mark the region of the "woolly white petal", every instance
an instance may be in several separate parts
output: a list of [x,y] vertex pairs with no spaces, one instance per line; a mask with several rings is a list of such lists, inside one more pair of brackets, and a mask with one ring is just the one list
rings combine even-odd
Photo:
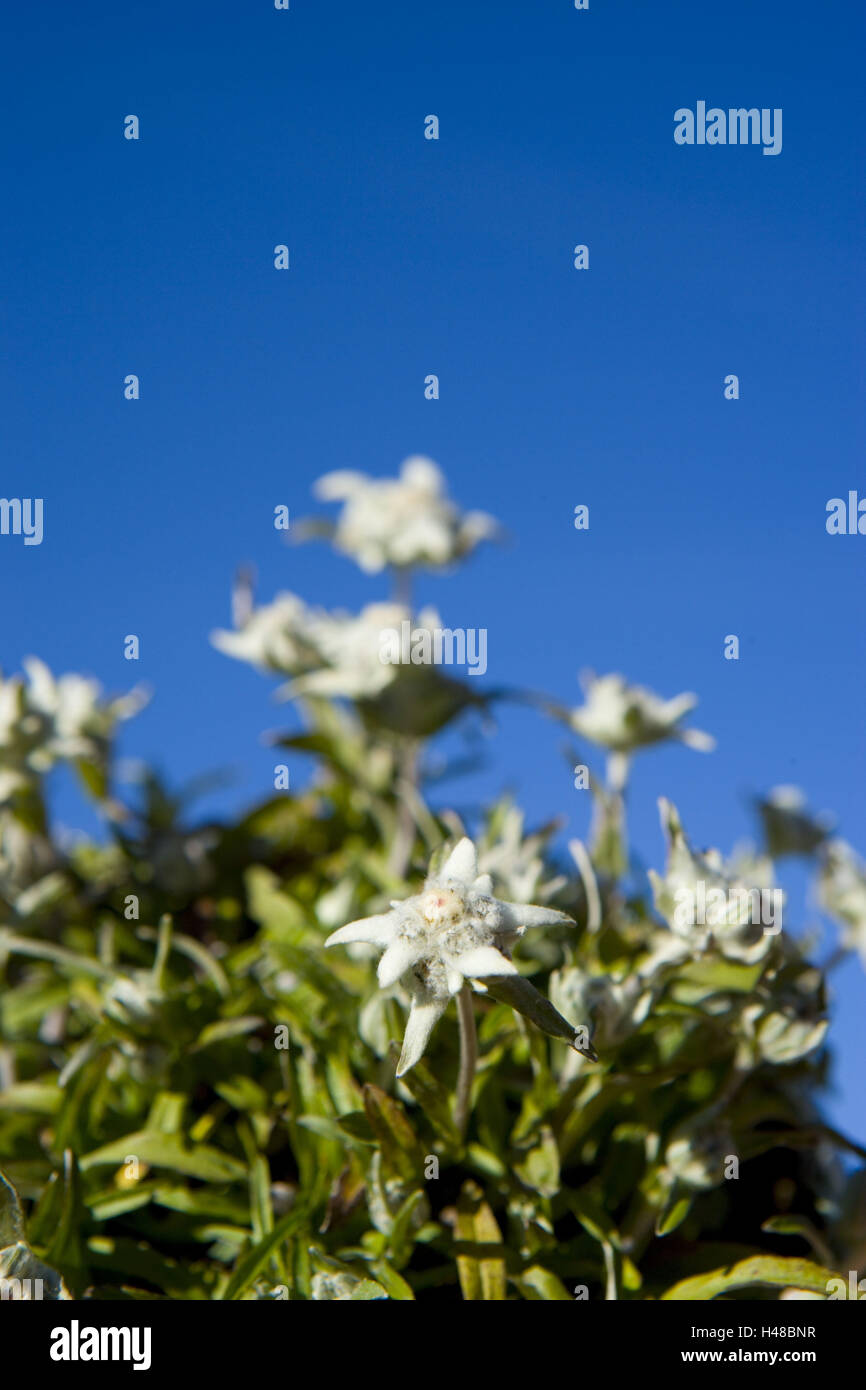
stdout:
[[376,915],[353,922],[340,928],[329,936],[324,943],[325,947],[358,942],[364,942],[387,947],[392,939],[397,923],[396,913],[390,912],[385,914]]
[[481,946],[463,953],[454,959],[454,966],[465,977],[494,977],[517,974],[517,968],[493,946]]
[[478,892],[485,895],[492,896],[493,889],[492,876],[488,873],[483,873],[477,877],[472,885],[473,889]]
[[496,900],[502,915],[501,919],[503,925],[514,930],[531,927],[537,927],[560,924],[574,925],[574,920],[564,912],[535,905],[506,903]]
[[401,482],[408,485],[417,490],[435,497],[441,493],[444,483],[444,479],[440,469],[432,460],[425,456],[416,455],[408,458],[403,462],[400,471]]
[[413,1000],[405,1032],[402,1050],[396,1073],[397,1077],[404,1075],[423,1055],[433,1029],[447,1006],[447,1000],[436,999],[426,1002],[420,1002]]
[[34,704],[43,711],[49,712],[56,708],[58,701],[57,685],[51,672],[45,663],[37,657],[29,656],[22,663],[27,675],[30,686],[29,694]]
[[395,983],[406,972],[416,959],[416,950],[411,944],[401,939],[397,939],[388,946],[379,963],[377,974],[380,986],[384,989]]
[[698,751],[707,752],[713,752],[716,746],[716,741],[713,736],[700,730],[688,729],[680,733],[681,741],[687,746]]
[[673,724],[697,706],[698,698],[694,693],[688,692],[661,703],[661,711],[663,718]]
[[477,857],[474,843],[467,837],[463,837],[448,857],[441,870],[439,877],[443,879],[453,878],[469,884],[473,883],[478,875]]
[[370,482],[369,478],[362,473],[351,470],[335,470],[321,477],[315,484],[313,490],[315,495],[323,501],[342,500],[357,492]]

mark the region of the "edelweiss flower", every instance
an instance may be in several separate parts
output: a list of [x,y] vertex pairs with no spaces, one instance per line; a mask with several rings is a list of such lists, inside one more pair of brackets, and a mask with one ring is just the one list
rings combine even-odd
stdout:
[[42,717],[48,724],[45,752],[49,761],[92,756],[110,735],[116,722],[130,718],[142,708],[147,698],[142,689],[135,689],[127,695],[106,701],[101,701],[101,688],[98,682],[71,672],[56,679],[47,666],[37,658],[27,658],[23,664],[28,680],[26,691],[27,708],[34,715]]
[[782,1011],[760,1002],[747,1005],[741,1012],[738,1022],[740,1035],[735,1066],[744,1071],[763,1061],[777,1066],[797,1062],[821,1045],[829,1026],[829,1019],[816,1017],[822,1006],[819,996],[811,998],[804,994],[796,1005],[806,1014],[799,1017],[792,1006]]
[[[210,640],[220,651],[265,670],[293,677],[277,694],[286,699],[308,696],[356,701],[367,724],[414,737],[428,737],[468,706],[485,707],[485,697],[461,681],[444,674],[442,666],[434,659],[443,628],[436,610],[424,609],[416,618],[404,604],[389,602],[369,604],[359,614],[310,608],[295,595],[283,593],[269,606],[255,610],[238,631],[215,631]],[[403,656],[403,631],[411,637]]]
[[820,904],[842,926],[842,943],[846,948],[857,950],[866,969],[866,866],[848,843],[840,839],[834,839],[827,846],[818,887]]
[[711,751],[716,744],[711,736],[700,731],[679,728],[680,721],[697,703],[697,696],[686,693],[666,701],[645,688],[628,685],[622,675],[610,674],[600,678],[588,673],[582,680],[586,696],[585,705],[570,712],[569,721],[574,730],[592,741],[617,753],[624,753],[668,739],[677,739],[699,751]]
[[733,1152],[733,1139],[727,1131],[710,1127],[701,1128],[684,1126],[668,1143],[664,1152],[664,1164],[658,1176],[666,1186],[697,1190],[720,1186],[724,1180],[726,1162]]
[[319,663],[319,652],[313,635],[317,619],[321,621],[321,614],[316,614],[296,595],[286,592],[277,595],[272,603],[255,608],[244,624],[236,630],[218,630],[211,634],[211,643],[226,655],[245,661],[262,670],[288,674],[299,674],[316,668]]
[[653,991],[638,974],[618,980],[609,975],[590,976],[576,967],[570,966],[553,972],[550,983],[551,998],[556,1006],[585,1017],[593,1016],[596,1036],[605,1048],[617,1046],[633,1033],[646,1018],[653,1000]]
[[772,939],[781,929],[782,890],[772,886],[773,867],[770,859],[753,857],[727,865],[718,850],[710,849],[701,854],[693,850],[683,829],[675,806],[662,797],[659,801],[662,826],[668,841],[668,859],[664,878],[650,869],[655,905],[674,933],[689,943],[694,954],[701,954],[713,945],[727,958],[753,964],[769,953]]
[[30,657],[23,662],[27,678],[0,679],[0,802],[32,783],[34,775],[49,771],[59,760],[102,759],[117,721],[132,717],[146,702],[146,694],[139,688],[122,697],[104,701],[99,683],[73,673],[56,678],[42,661]]
[[424,610],[414,621],[409,608],[397,602],[370,603],[358,614],[312,608],[294,594],[282,593],[269,605],[255,609],[243,627],[236,631],[217,630],[211,637],[212,644],[225,654],[248,662],[262,670],[281,673],[295,678],[281,692],[287,697],[311,695],[372,700],[396,680],[405,667],[383,659],[383,634],[393,631],[400,632],[402,623],[411,622],[413,632],[441,627],[439,616],[433,609]]
[[354,922],[331,934],[324,945],[369,942],[385,949],[377,971],[382,989],[403,981],[413,999],[396,1075],[402,1076],[422,1057],[434,1026],[465,981],[525,1014],[551,1035],[562,1038],[594,1060],[593,1050],[533,986],[519,975],[510,957],[510,949],[527,928],[573,921],[567,915],[555,910],[531,905],[506,903],[493,897],[490,875],[479,875],[475,847],[468,838],[461,839],[438,873],[428,878],[421,893],[402,902],[393,902],[390,912]]
[[498,528],[494,519],[481,511],[462,514],[445,493],[444,480],[439,469],[429,458],[414,456],[403,462],[399,479],[376,479],[359,472],[343,470],[327,474],[316,483],[315,494],[323,500],[344,502],[332,536],[335,548],[355,559],[363,570],[374,574],[389,565],[397,567],[422,566],[441,569],[470,552],[483,540],[494,537]]
[[394,682],[406,668],[383,658],[383,635],[393,631],[400,632],[402,623],[410,621],[414,633],[440,626],[439,616],[434,610],[424,610],[413,622],[409,608],[397,603],[384,602],[367,605],[358,615],[332,614],[314,628],[313,636],[318,646],[320,665],[318,669],[292,682],[286,693],[293,696],[307,694],[356,699],[373,699]]
[[524,815],[520,808],[512,804],[495,808],[479,846],[479,868],[490,875],[497,889],[505,892],[508,896],[523,899],[532,898],[544,902],[557,893],[567,881],[563,875],[548,878],[543,854],[553,829],[547,829],[526,835],[524,831]]

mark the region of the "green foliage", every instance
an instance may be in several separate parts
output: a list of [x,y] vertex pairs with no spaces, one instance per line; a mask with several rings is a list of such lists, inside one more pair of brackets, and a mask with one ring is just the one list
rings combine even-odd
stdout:
[[[479,1049],[466,1136],[454,1121],[459,1036],[453,1009],[438,1024],[425,1057],[398,1082],[394,1076],[408,997],[400,985],[380,993],[371,946],[324,950],[330,931],[418,891],[430,858],[439,861],[464,831],[455,814],[431,810],[425,792],[424,737],[476,697],[426,706],[424,720],[406,721],[398,681],[373,707],[312,696],[304,700],[305,731],[284,736],[281,747],[316,757],[318,773],[308,790],[269,798],[233,823],[192,824],[186,804],[150,773],[129,805],[115,792],[111,729],[117,706],[103,706],[91,740],[58,747],[44,766],[22,742],[0,804],[0,1167],[0,1269],[43,1269],[57,1296],[144,1299],[500,1299],[637,1298],[775,1297],[788,1287],[825,1295],[828,1280],[864,1261],[866,1206],[861,1179],[846,1180],[838,1155],[866,1153],[823,1123],[819,1104],[827,1072],[825,980],[794,933],[765,934],[736,919],[697,936],[676,926],[676,891],[698,874],[725,885],[772,883],[768,851],[802,854],[825,880],[833,867],[825,836],[799,813],[761,803],[769,844],[746,863],[692,850],[673,807],[662,805],[670,859],[651,884],[629,867],[624,785],[636,734],[616,738],[608,781],[593,776],[591,841],[575,848],[576,870],[552,851],[555,824],[527,836],[519,810],[505,799],[489,808],[474,840],[498,898],[551,905],[575,919],[518,943],[519,975],[475,997]],[[71,841],[51,829],[43,771],[65,757],[106,819],[104,842]],[[531,982],[570,1023],[589,1025],[598,1063],[576,1053],[511,1007],[517,979]],[[661,714],[640,694],[653,742],[680,733],[681,701]],[[859,879],[846,857],[845,929],[857,928]]]

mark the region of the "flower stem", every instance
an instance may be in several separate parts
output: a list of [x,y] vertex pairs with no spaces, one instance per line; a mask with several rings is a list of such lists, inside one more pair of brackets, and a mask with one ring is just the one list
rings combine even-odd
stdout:
[[412,571],[410,566],[395,566],[392,570],[393,581],[392,585],[393,601],[406,607],[411,613],[412,603]]
[[460,1032],[460,1066],[458,1076],[455,1109],[455,1123],[461,1138],[465,1137],[470,1111],[471,1091],[477,1063],[477,1039],[471,990],[465,982],[457,997],[457,1003]]
[[415,820],[413,812],[413,794],[418,790],[418,748],[414,740],[406,740],[398,755],[398,769],[395,790],[397,801],[396,832],[389,857],[389,869],[396,879],[404,880],[408,871],[415,839]]

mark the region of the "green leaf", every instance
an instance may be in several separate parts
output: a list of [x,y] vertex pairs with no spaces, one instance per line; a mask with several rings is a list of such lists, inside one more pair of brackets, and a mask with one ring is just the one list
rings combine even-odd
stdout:
[[84,1208],[81,1193],[81,1180],[75,1157],[69,1149],[64,1154],[62,1173],[58,1176],[59,1198],[59,1207],[56,1224],[45,1252],[46,1262],[60,1270],[74,1295],[80,1296],[88,1282],[87,1260],[81,1233],[83,1224]]
[[460,1137],[453,1119],[451,1098],[449,1092],[433,1074],[426,1062],[422,1059],[407,1073],[401,1078],[401,1082],[409,1091],[441,1138],[452,1148],[459,1147]]
[[539,1265],[533,1265],[523,1272],[517,1282],[525,1298],[534,1301],[572,1301],[572,1296],[557,1275]]
[[465,1301],[504,1301],[506,1297],[506,1265],[501,1233],[492,1210],[484,1200],[481,1189],[472,1181],[465,1183],[458,1201],[455,1228],[455,1242],[459,1282]]
[[692,1199],[684,1196],[678,1199],[671,1201],[666,1209],[659,1217],[656,1224],[656,1235],[660,1237],[666,1236],[676,1229],[686,1217],[691,1209]]
[[214,1148],[203,1145],[186,1147],[179,1136],[140,1131],[96,1149],[82,1158],[80,1164],[83,1172],[99,1166],[121,1164],[130,1156],[151,1167],[162,1168],[207,1182],[238,1181],[245,1179],[247,1174],[245,1165]]
[[24,1221],[20,1203],[16,1190],[1,1172],[0,1174],[0,1248],[11,1245],[24,1240]]
[[524,1160],[515,1170],[520,1181],[543,1197],[554,1197],[560,1189],[560,1165],[558,1149],[551,1129],[547,1126],[542,1126],[540,1143],[529,1152]]
[[364,1088],[364,1106],[371,1128],[381,1147],[382,1156],[386,1166],[406,1181],[417,1181],[423,1171],[421,1151],[413,1129],[401,1105],[379,1088],[369,1083]]
[[242,1036],[255,1031],[263,1025],[265,1020],[260,1017],[251,1016],[221,1020],[210,1024],[205,1027],[190,1050],[195,1052],[216,1043]]
[[378,1260],[371,1267],[378,1280],[386,1291],[389,1298],[396,1301],[414,1301],[415,1295],[411,1287],[403,1277],[385,1260]]
[[682,1280],[667,1290],[661,1297],[665,1300],[684,1300],[707,1301],[731,1290],[757,1285],[782,1288],[793,1287],[826,1295],[829,1281],[841,1276],[821,1266],[802,1259],[791,1259],[772,1256],[754,1256],[731,1266]]
[[424,1191],[416,1190],[407,1197],[394,1217],[392,1227],[388,1235],[388,1246],[393,1262],[399,1267],[408,1261],[412,1253],[413,1239],[412,1233],[424,1218],[424,1214],[430,1211]]
[[353,1288],[349,1297],[349,1301],[369,1301],[389,1298],[388,1293],[382,1285],[374,1280],[366,1278],[359,1281]]
[[222,1294],[222,1299],[228,1301],[239,1300],[273,1254],[305,1224],[308,1214],[304,1206],[296,1206],[278,1221],[272,1230],[257,1243],[250,1247],[240,1258]]

